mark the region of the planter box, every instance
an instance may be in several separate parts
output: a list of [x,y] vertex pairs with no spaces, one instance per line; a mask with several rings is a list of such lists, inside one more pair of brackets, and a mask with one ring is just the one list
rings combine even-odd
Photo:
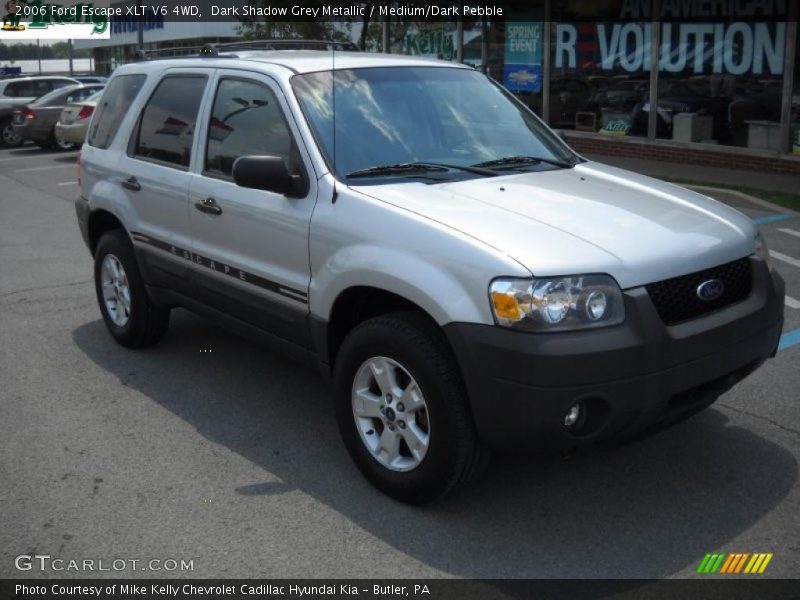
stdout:
[[709,140],[713,137],[713,117],[706,115],[700,115],[693,113],[677,113],[673,119],[673,141],[682,142],[699,142]]
[[776,122],[766,121],[746,121],[748,128],[748,134],[747,147],[761,149],[777,150],[780,145],[780,124]]

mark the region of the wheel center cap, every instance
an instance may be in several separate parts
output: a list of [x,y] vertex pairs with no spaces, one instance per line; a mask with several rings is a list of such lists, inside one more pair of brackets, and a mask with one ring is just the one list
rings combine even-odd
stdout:
[[396,416],[394,409],[390,407],[387,407],[385,413],[386,419],[391,422],[395,420]]

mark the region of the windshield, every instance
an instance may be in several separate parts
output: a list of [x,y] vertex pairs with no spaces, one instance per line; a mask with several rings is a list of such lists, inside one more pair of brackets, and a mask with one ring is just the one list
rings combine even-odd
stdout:
[[[378,167],[419,163],[468,167],[511,157],[538,157],[544,162],[527,161],[527,168],[560,168],[548,162],[575,163],[576,156],[535,117],[483,74],[469,69],[434,67],[385,67],[336,71],[336,92],[334,98],[331,70],[295,76],[292,81],[295,92],[328,163],[340,178],[356,173],[362,178],[365,170]],[[479,177],[480,173],[455,169],[451,177]],[[408,176],[430,177],[429,171],[408,169]]]

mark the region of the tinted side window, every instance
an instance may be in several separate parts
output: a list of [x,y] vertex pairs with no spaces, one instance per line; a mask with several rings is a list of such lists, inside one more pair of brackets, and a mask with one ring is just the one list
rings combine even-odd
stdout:
[[75,81],[68,80],[67,78],[63,80],[50,80],[48,81],[50,88],[54,90],[64,87],[76,85]]
[[32,81],[24,81],[12,82],[7,85],[5,95],[9,97],[33,97],[37,98],[51,91],[51,89],[46,80],[34,80]]
[[95,111],[95,115],[91,123],[87,139],[88,143],[92,146],[104,149],[110,145],[121,123],[139,92],[146,78],[146,75],[139,74],[135,75],[124,75],[115,77],[106,88]]
[[246,155],[271,155],[283,157],[292,174],[300,174],[299,160],[292,135],[275,94],[265,85],[255,82],[236,79],[223,79],[218,86],[209,127],[204,171],[211,175],[231,176],[233,163],[238,157]]
[[68,94],[64,102],[67,103],[72,103],[79,102],[87,98],[97,92],[97,88],[92,87],[90,88],[82,88]]
[[139,133],[134,151],[134,155],[144,158],[168,163],[183,167],[189,166],[193,136],[199,107],[206,83],[206,76],[176,76],[166,77],[161,81],[145,107],[140,120]]

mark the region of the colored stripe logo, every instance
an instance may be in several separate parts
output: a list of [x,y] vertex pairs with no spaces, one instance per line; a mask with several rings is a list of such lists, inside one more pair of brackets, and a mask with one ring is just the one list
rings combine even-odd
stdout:
[[707,553],[695,572],[699,574],[763,574],[767,566],[773,557],[773,553]]

